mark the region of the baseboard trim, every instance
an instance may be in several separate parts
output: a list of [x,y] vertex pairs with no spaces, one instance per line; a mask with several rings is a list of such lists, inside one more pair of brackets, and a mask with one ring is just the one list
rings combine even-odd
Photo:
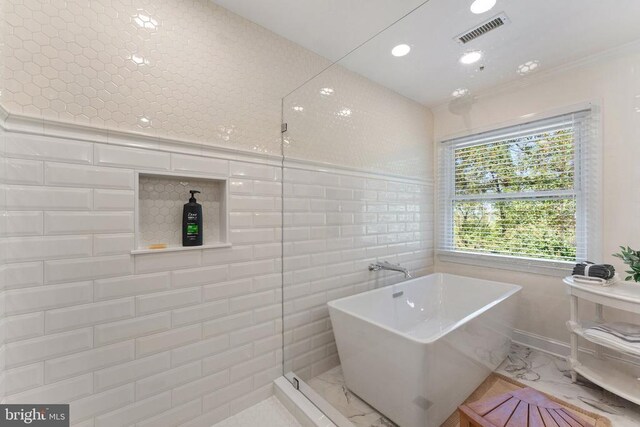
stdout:
[[515,343],[541,351],[545,353],[560,357],[567,357],[570,353],[570,348],[569,344],[564,342],[545,337],[535,334],[516,329],[514,331],[512,341]]

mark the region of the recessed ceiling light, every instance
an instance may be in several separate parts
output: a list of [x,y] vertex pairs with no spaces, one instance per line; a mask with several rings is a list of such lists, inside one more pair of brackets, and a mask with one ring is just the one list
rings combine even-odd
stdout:
[[300,106],[296,106],[298,105],[294,106],[291,108],[295,111],[300,112],[304,111],[304,107]]
[[342,117],[349,117],[352,113],[351,109],[347,108],[342,108],[337,114]]
[[471,4],[470,8],[471,12],[475,14],[481,14],[488,11],[494,7],[496,3],[496,0],[476,0]]
[[333,94],[334,93],[334,89],[326,87],[321,89],[320,90],[320,94],[324,96],[329,96]]
[[452,96],[457,98],[462,97],[468,94],[469,92],[470,91],[466,88],[458,88],[452,92]]
[[401,57],[406,55],[410,52],[411,48],[409,45],[405,44],[401,44],[394,47],[391,52],[393,56],[397,57]]
[[482,58],[482,52],[480,51],[473,51],[465,53],[460,59],[460,63],[468,65],[474,63],[478,61]]
[[517,69],[518,74],[523,75],[530,73],[534,71],[538,68],[540,64],[538,60],[531,60],[519,65]]

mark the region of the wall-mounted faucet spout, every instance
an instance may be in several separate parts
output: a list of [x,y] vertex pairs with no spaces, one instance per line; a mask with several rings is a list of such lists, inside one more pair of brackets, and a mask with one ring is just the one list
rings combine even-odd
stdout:
[[371,271],[387,270],[396,271],[404,273],[406,279],[412,277],[410,273],[407,269],[403,267],[398,264],[393,264],[387,261],[378,261],[378,262],[370,264],[368,268]]

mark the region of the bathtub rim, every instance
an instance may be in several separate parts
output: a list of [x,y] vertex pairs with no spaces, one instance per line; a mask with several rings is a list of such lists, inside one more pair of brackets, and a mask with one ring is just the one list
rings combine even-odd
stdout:
[[[400,336],[418,344],[431,344],[494,307],[522,290],[522,286],[514,284],[483,279],[467,276],[463,276],[446,273],[433,273],[426,275],[417,277],[391,285],[371,290],[340,298],[327,302],[330,313],[334,310],[353,317],[392,333]],[[503,295],[477,310],[469,314],[432,337],[420,339],[382,324],[343,308],[337,307],[337,303],[352,299],[364,295],[379,292],[389,287],[406,284],[430,276],[443,276],[455,278],[473,279],[478,281],[510,286],[510,290],[506,291]]]

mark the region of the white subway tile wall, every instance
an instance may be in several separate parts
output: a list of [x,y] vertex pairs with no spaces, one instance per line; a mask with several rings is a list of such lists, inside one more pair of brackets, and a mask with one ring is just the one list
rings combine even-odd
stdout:
[[337,174],[286,167],[283,174],[284,188],[284,327],[284,372],[293,371],[303,379],[311,378],[337,365],[339,361],[326,302],[403,280],[402,273],[368,271],[368,265],[378,259],[383,259],[406,266],[414,276],[430,273],[433,268],[433,185],[427,182],[389,178],[381,180],[379,175],[357,176],[350,174]]
[[[189,173],[230,172],[231,248],[133,255],[133,177],[137,168],[148,169],[154,151],[73,141],[74,149],[86,154],[87,163],[81,166],[74,150],[67,160],[51,147],[69,145],[69,140],[29,137],[16,133],[3,134],[15,148],[7,162],[15,167],[7,218],[15,218],[7,239],[10,245],[3,274],[6,319],[2,320],[6,371],[2,382],[5,402],[71,402],[72,425],[152,425],[153,416],[189,425],[209,425],[271,395],[271,381],[282,374],[282,333],[284,328],[286,368],[308,378],[339,363],[325,303],[329,300],[399,280],[399,276],[367,272],[367,264],[379,257],[403,263],[417,274],[429,272],[432,264],[431,185],[369,174],[315,172],[311,170],[285,169],[285,202],[284,231],[284,297],[286,317],[282,324],[281,169],[271,165],[202,157],[194,159],[179,152],[162,152],[166,167]],[[43,174],[24,173],[19,172],[36,164]]]
[[[271,381],[281,373],[281,332],[278,311],[265,312],[264,307],[281,307],[280,242],[280,171],[277,167],[174,153],[12,133],[6,134],[12,153],[6,164],[9,205],[3,228],[9,248],[6,266],[0,266],[4,283],[2,351],[6,367],[1,384],[5,402],[70,402],[73,425],[131,425],[166,412],[167,418],[184,422],[201,417],[211,423],[265,397]],[[229,178],[230,169],[248,183],[252,191],[243,193],[249,208],[231,214],[266,215],[267,223],[232,229],[231,248],[131,256],[134,243],[134,171],[152,168]],[[218,401],[216,395],[233,381],[241,383],[249,393]],[[271,339],[271,345],[253,344],[257,340]]]

